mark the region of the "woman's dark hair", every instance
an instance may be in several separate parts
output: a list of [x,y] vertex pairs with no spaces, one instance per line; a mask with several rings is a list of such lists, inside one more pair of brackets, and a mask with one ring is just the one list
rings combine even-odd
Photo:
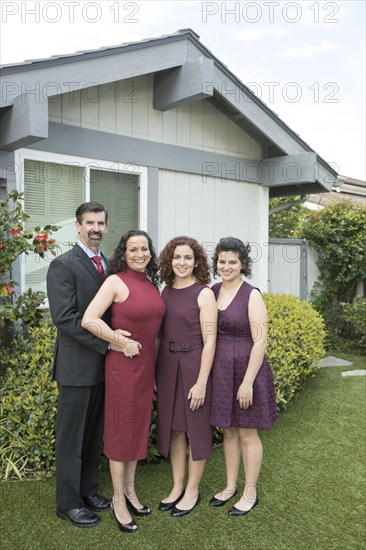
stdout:
[[146,268],[146,274],[157,289],[159,285],[158,268],[158,258],[151,239],[149,235],[144,230],[128,230],[121,238],[108,265],[108,275],[109,275],[125,271],[127,267],[127,263],[125,259],[126,248],[128,240],[133,237],[140,236],[146,237],[151,255],[152,256]]
[[160,269],[160,279],[169,286],[173,284],[175,277],[172,267],[172,262],[175,250],[177,246],[187,245],[193,250],[195,262],[197,265],[193,271],[193,276],[199,284],[207,284],[211,281],[207,256],[205,251],[198,241],[192,238],[185,236],[178,236],[169,241],[161,252],[159,257]]
[[238,253],[242,268],[241,269],[241,273],[247,277],[251,277],[251,268],[252,260],[249,255],[251,248],[248,242],[246,245],[239,239],[234,237],[228,237],[224,238],[221,238],[216,247],[215,252],[213,258],[213,273],[215,278],[217,274],[217,267],[218,255],[222,252],[231,252]]

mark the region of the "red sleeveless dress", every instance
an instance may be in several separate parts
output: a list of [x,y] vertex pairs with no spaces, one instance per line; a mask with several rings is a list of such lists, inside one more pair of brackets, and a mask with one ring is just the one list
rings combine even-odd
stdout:
[[123,272],[117,274],[129,289],[129,296],[124,302],[111,304],[111,325],[114,330],[118,328],[130,331],[132,338],[139,341],[142,345],[140,355],[130,359],[120,352],[108,351],[105,366],[105,409],[104,432],[104,454],[110,459],[117,461],[132,461],[146,458],[150,425],[153,393],[154,375],[154,356],[155,342],[165,311],[165,305],[154,285],[147,279],[146,274],[128,268]]

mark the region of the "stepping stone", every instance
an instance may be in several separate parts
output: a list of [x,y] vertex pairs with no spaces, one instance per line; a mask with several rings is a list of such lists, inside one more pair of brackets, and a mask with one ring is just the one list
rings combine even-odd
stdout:
[[320,367],[342,366],[349,366],[353,364],[352,362],[345,360],[332,356],[327,356],[321,360],[316,363],[316,365]]
[[364,369],[365,370],[360,370],[344,371],[340,374],[342,374],[342,377],[355,376],[366,376],[366,370]]

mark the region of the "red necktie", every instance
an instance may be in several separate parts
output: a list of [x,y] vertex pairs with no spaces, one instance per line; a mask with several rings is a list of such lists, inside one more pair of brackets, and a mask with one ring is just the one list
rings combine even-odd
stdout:
[[98,274],[103,278],[105,277],[105,275],[103,265],[100,256],[96,255],[91,258],[92,260],[96,265]]

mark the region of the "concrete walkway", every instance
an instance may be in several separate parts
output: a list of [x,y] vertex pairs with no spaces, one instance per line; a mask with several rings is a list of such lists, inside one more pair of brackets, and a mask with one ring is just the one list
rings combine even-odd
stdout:
[[340,367],[347,366],[351,366],[353,363],[349,361],[345,360],[332,356],[328,356],[317,362],[317,366],[321,367],[325,367],[340,366]]
[[[345,360],[332,356],[327,356],[315,364],[322,368],[326,367],[341,366],[339,367],[351,366],[353,363],[349,361]],[[343,371],[341,374],[342,377],[357,376],[366,376],[366,369],[359,370],[355,370]]]

